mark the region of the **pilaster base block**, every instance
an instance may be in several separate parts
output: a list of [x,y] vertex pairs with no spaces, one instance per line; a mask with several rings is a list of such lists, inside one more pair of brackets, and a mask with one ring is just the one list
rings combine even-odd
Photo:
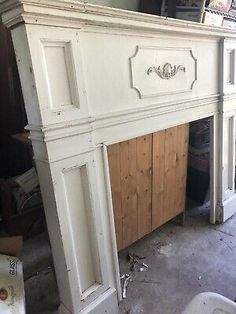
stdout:
[[223,205],[221,204],[220,203],[217,207],[217,218],[216,216],[217,223],[223,223],[233,216],[235,212],[236,204],[236,195],[235,195],[224,201]]
[[60,305],[58,311],[59,314],[105,314],[103,313],[110,314],[118,314],[117,291],[113,288],[110,288],[98,298],[87,307],[86,308],[82,310],[78,309],[73,312],[69,311],[63,304]]
[[63,304],[60,304],[59,308],[58,309],[58,313],[61,314],[72,314],[72,312],[67,309]]
[[224,202],[223,206],[221,208],[220,219],[221,217],[220,222],[224,222],[234,215],[236,206],[236,195],[233,196]]

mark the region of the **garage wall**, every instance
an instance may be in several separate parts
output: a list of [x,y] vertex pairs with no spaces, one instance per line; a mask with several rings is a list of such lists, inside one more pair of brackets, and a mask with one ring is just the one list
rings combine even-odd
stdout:
[[139,0],[89,0],[85,2],[87,2],[93,4],[108,6],[117,8],[131,10],[136,11],[138,10],[138,6]]

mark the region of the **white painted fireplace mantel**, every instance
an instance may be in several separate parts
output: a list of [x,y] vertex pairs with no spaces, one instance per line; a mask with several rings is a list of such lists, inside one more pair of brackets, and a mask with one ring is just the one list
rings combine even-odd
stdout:
[[116,313],[120,292],[119,274],[108,164],[106,149],[108,145],[205,117],[212,117],[211,200],[211,222],[223,222],[233,214],[236,208],[236,198],[234,186],[235,150],[236,72],[236,32],[204,25],[80,3],[72,0],[0,0],[0,9],[3,21],[11,30],[24,97],[35,158],[40,180],[61,300],[60,313]]

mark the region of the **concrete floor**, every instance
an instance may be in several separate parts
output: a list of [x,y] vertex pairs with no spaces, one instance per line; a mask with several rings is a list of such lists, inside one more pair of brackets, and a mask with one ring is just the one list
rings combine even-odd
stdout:
[[24,270],[25,290],[26,312],[28,314],[57,314],[57,310],[59,303],[59,299],[56,282],[53,270],[53,265],[52,261],[51,250],[47,234],[43,233],[35,237],[24,242],[23,249],[19,257],[23,263]]
[[[145,271],[140,272],[138,267],[132,274],[133,278],[128,287],[127,298],[120,304],[119,313],[140,314],[168,314],[181,313],[184,308],[195,295],[201,292],[210,291],[219,293],[234,301],[236,297],[236,215],[222,225],[216,226],[209,225],[209,208],[195,208],[186,212],[186,223],[184,227],[173,221],[165,225],[119,254],[121,274],[130,273],[130,265],[126,258],[128,251],[147,258],[143,261],[150,267]],[[25,281],[27,314],[57,314],[56,309],[59,303],[55,279],[51,268],[46,267],[37,274]]]
[[121,274],[126,273],[130,273],[126,257],[128,252],[134,252],[138,255],[142,256],[146,256],[145,263],[150,267],[144,272],[135,271],[133,281],[128,285],[127,299],[120,304],[120,313],[145,314],[168,314],[181,313],[185,307],[195,295],[201,292],[208,291],[219,293],[232,300],[236,299],[236,216],[228,220],[225,224],[217,226],[209,226],[209,212],[208,208],[196,208],[187,212],[186,223],[183,227],[174,222],[170,222],[124,251],[120,255],[120,264]]

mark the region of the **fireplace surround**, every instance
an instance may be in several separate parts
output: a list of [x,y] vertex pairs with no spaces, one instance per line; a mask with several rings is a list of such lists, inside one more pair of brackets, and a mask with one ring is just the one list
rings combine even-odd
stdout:
[[132,12],[90,5],[71,0],[0,0],[0,9],[4,23],[11,30],[28,119],[31,138],[40,181],[61,301],[60,313],[116,313],[120,295],[120,285],[107,152],[108,145],[207,117],[212,118],[211,189],[211,223],[224,222],[236,211],[236,199],[234,186],[235,164],[235,121],[236,99],[236,74],[235,70],[236,36],[235,31]]

